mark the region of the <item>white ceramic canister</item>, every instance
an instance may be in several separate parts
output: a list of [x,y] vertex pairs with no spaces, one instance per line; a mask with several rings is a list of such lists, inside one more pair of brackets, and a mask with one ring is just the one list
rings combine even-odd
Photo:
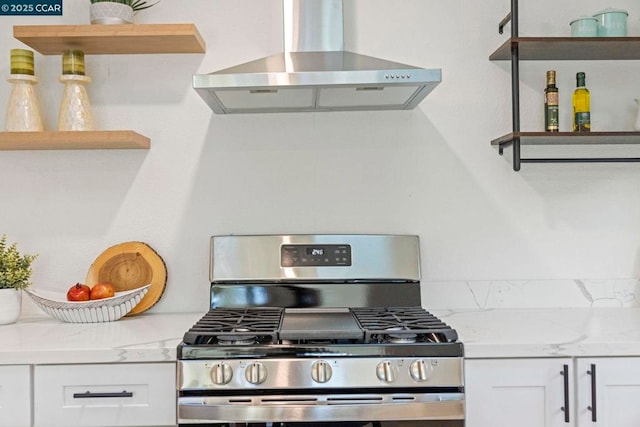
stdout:
[[623,37],[627,36],[627,22],[628,12],[624,10],[608,8],[598,13],[594,14],[594,16],[598,21],[597,35],[604,37]]
[[596,37],[598,28],[598,19],[594,17],[586,16],[582,16],[574,20],[570,23],[572,37]]
[[91,24],[132,24],[134,21],[134,13],[133,8],[124,2],[110,1],[102,1],[90,4],[90,20]]

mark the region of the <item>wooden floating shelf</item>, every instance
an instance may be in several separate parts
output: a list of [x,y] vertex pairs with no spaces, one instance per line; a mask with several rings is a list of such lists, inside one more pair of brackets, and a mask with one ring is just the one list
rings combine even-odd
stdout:
[[640,37],[517,37],[510,38],[488,58],[493,61],[500,60],[511,60],[511,46],[518,45],[519,60],[640,60]]
[[76,150],[99,149],[150,149],[150,139],[131,130],[118,130],[116,131],[54,131],[32,132],[0,132],[0,150]]
[[590,132],[512,132],[491,141],[492,145],[510,145],[516,137],[520,138],[521,145],[602,145],[625,144],[636,144],[640,145],[640,132],[631,131],[611,132],[592,131]]
[[67,49],[80,49],[86,54],[139,54],[204,53],[206,49],[206,44],[194,24],[127,24],[125,25],[53,25],[13,26],[13,36],[40,53],[46,55],[57,55]]

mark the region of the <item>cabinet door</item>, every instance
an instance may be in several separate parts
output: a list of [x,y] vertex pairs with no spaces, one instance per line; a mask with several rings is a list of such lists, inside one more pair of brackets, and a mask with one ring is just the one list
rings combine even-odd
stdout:
[[577,392],[578,396],[577,415],[581,426],[632,427],[640,427],[640,358],[628,357],[618,358],[579,358],[576,364]]
[[176,422],[176,405],[175,382],[176,372],[174,363],[136,364],[121,363],[102,365],[54,365],[36,366],[34,370],[34,427],[71,427],[75,426],[90,427],[142,426],[174,426]]
[[30,366],[26,365],[21,365],[17,366],[0,366],[0,427],[29,427],[31,424],[31,381]]
[[[575,425],[572,409],[571,392],[572,359],[544,358],[546,359],[513,359],[465,360],[466,427],[548,427],[559,426],[570,427]],[[568,406],[568,418],[563,409]]]

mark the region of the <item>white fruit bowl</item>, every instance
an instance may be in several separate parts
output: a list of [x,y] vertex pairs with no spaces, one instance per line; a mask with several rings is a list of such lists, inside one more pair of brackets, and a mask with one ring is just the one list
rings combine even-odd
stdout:
[[41,290],[37,292],[30,289],[24,290],[42,310],[48,314],[62,321],[72,323],[95,323],[116,321],[127,314],[138,304],[148,291],[151,284],[128,291],[118,292],[113,297],[96,300],[79,302],[69,301],[66,300],[66,293],[56,292]]

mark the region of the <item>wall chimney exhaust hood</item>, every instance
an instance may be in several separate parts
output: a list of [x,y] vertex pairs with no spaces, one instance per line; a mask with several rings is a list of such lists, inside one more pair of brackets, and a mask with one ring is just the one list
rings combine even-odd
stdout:
[[340,111],[373,110],[406,110],[415,108],[441,81],[441,69],[426,69],[345,51],[343,36],[343,0],[283,0],[285,51],[277,54],[211,73],[193,76],[193,86],[214,112],[220,114],[243,113]]

